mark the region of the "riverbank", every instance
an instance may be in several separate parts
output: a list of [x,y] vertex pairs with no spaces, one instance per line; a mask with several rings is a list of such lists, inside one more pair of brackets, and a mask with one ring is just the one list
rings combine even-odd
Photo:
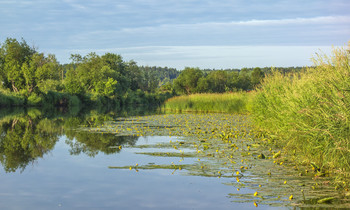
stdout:
[[96,108],[103,107],[113,109],[116,107],[123,107],[133,105],[143,105],[147,106],[152,105],[159,106],[167,99],[171,97],[171,93],[148,93],[140,91],[131,91],[121,96],[115,97],[108,97],[96,94],[82,94],[78,95],[61,92],[48,91],[47,93],[43,93],[37,94],[33,93],[28,96],[23,95],[4,90],[0,90],[0,107],[8,108],[13,107],[52,107],[60,107],[70,109],[74,109],[86,107],[92,107]]
[[169,110],[182,111],[221,112],[234,113],[250,113],[253,117],[254,126],[271,139],[270,141],[282,148],[282,152],[288,159],[292,160],[298,165],[308,166],[316,172],[315,176],[324,176],[333,175],[338,188],[348,189],[350,172],[350,111],[349,107],[350,101],[350,76],[349,51],[342,49],[335,49],[331,57],[323,56],[317,57],[314,61],[315,67],[307,68],[302,72],[286,74],[276,71],[266,77],[259,88],[249,93],[201,94],[177,97],[167,100],[165,106]]

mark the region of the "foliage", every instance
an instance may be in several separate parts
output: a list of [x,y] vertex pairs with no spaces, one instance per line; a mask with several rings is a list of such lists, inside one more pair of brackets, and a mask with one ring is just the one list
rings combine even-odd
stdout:
[[[92,52],[84,56],[79,54],[71,54],[71,64],[60,65],[53,54],[45,55],[27,44],[24,40],[19,41],[9,38],[0,46],[0,77],[2,89],[10,91],[10,95],[24,97],[24,103],[13,102],[15,105],[37,106],[51,105],[52,93],[65,94],[78,97],[82,104],[91,105],[102,105],[106,104],[123,105],[130,103],[158,103],[165,95],[204,93],[218,93],[242,91],[249,91],[258,85],[265,74],[269,74],[269,70],[265,68],[248,69],[202,70],[198,68],[186,68],[181,72],[173,68],[163,67],[138,66],[135,61],[125,62],[120,55],[111,53],[100,55]],[[4,97],[0,105],[5,106],[12,102],[9,97]],[[283,68],[280,72],[298,71],[298,68]],[[61,106],[68,103],[55,99],[53,104]],[[134,97],[142,97],[137,99]]]
[[182,95],[183,94],[206,93],[215,93],[234,92],[242,90],[245,91],[250,91],[255,87],[259,85],[265,74],[260,68],[255,68],[252,70],[245,68],[239,71],[223,70],[201,70],[197,68],[187,68],[182,71],[178,78],[174,80],[174,88],[178,94]]
[[285,74],[275,71],[264,79],[261,88],[257,92],[253,105],[253,113],[256,125],[270,133],[279,137],[281,145],[285,146],[287,150],[301,160],[317,165],[316,170],[322,170],[331,169],[335,170],[339,173],[345,172],[349,173],[350,165],[350,140],[349,136],[350,126],[349,120],[350,116],[350,65],[349,61],[350,57],[349,51],[342,49],[334,49],[332,57],[328,57],[324,55],[320,55],[314,59],[315,68],[309,68],[302,72]]
[[203,77],[203,73],[201,72],[199,68],[188,68],[188,67],[184,69],[179,76],[179,77],[174,80],[174,87],[177,92],[183,94],[187,94],[196,93],[197,85],[198,82],[201,77]]
[[260,83],[264,77],[265,76],[263,71],[258,67],[254,68],[251,74],[251,83],[253,87],[255,87],[260,84]]
[[25,98],[18,94],[14,94],[10,93],[7,91],[0,90],[0,107],[6,107],[19,106],[23,106],[25,103]]

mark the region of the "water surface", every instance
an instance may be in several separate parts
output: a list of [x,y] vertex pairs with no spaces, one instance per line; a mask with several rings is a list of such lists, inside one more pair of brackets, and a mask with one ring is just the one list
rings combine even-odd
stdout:
[[[262,150],[268,158],[269,153],[262,149],[264,145],[256,145],[249,133],[247,117],[222,114],[216,115],[167,115],[163,114],[128,117],[124,114],[111,112],[101,113],[94,111],[72,115],[64,114],[50,116],[37,110],[23,111],[4,116],[0,120],[0,159],[2,166],[0,170],[1,187],[0,192],[0,209],[233,209],[254,209],[293,208],[300,205],[301,197],[300,189],[305,190],[311,198],[328,188],[321,189],[313,194],[309,193],[310,183],[316,183],[309,177],[296,177],[298,172],[274,163],[270,160],[257,158]],[[287,199],[292,194],[296,196],[294,200]],[[231,137],[224,138],[231,131]],[[218,128],[225,128],[219,132]],[[289,184],[282,184],[287,180]]]

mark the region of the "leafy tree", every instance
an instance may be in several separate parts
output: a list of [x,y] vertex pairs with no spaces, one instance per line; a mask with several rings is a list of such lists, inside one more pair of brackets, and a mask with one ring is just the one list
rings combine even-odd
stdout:
[[205,93],[210,92],[210,85],[207,78],[206,77],[203,77],[199,78],[197,85],[197,92],[201,93]]
[[189,94],[194,93],[196,92],[198,80],[202,77],[203,77],[203,75],[202,71],[198,68],[192,68],[186,67],[181,73],[178,78],[174,80],[174,84],[175,90],[179,93]]
[[209,81],[210,88],[212,92],[221,93],[225,92],[228,77],[227,72],[223,71],[224,70],[220,70],[218,71],[214,71],[210,72],[207,76],[207,80]]
[[77,71],[72,68],[66,72],[66,77],[64,81],[64,87],[65,91],[71,94],[83,94],[85,91],[84,86],[81,82],[78,76],[77,75]]
[[137,65],[135,61],[131,61],[126,64],[126,71],[128,74],[128,78],[130,78],[130,89],[134,91],[141,88],[142,86],[143,75],[140,69]]
[[21,43],[15,39],[7,38],[4,43],[1,47],[1,65],[0,74],[3,81],[3,86],[10,89],[15,92],[19,92],[22,89],[24,89],[26,84],[22,69],[22,65],[27,61],[30,60],[31,56],[35,53],[35,49],[28,46],[28,44],[22,39]]
[[108,78],[107,81],[100,81],[96,84],[94,85],[95,87],[95,92],[99,93],[101,95],[105,96],[110,97],[114,95],[116,89],[117,81],[112,78]]
[[237,71],[233,71],[228,73],[228,77],[227,86],[229,91],[235,91],[239,89],[239,73]]
[[258,86],[256,85],[260,84],[261,81],[264,77],[264,73],[259,67],[255,67],[257,68],[254,68],[251,74],[251,82],[253,87]]
[[244,90],[248,90],[252,88],[251,86],[251,82],[250,78],[249,71],[247,68],[243,68],[240,72],[238,78],[238,88]]

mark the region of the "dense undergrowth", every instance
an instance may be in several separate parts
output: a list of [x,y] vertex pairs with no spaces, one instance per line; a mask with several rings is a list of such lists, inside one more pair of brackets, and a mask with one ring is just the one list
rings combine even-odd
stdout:
[[84,94],[76,95],[63,92],[59,92],[49,91],[46,93],[36,94],[34,93],[28,96],[23,95],[4,90],[0,90],[0,107],[61,107],[69,109],[74,109],[81,108],[85,106],[98,108],[99,107],[106,107],[112,109],[116,107],[134,106],[141,105],[149,106],[150,105],[159,106],[167,99],[171,97],[171,94],[166,92],[164,93],[148,93],[140,91],[130,91],[123,95],[118,97],[109,97],[103,96],[96,94]]

